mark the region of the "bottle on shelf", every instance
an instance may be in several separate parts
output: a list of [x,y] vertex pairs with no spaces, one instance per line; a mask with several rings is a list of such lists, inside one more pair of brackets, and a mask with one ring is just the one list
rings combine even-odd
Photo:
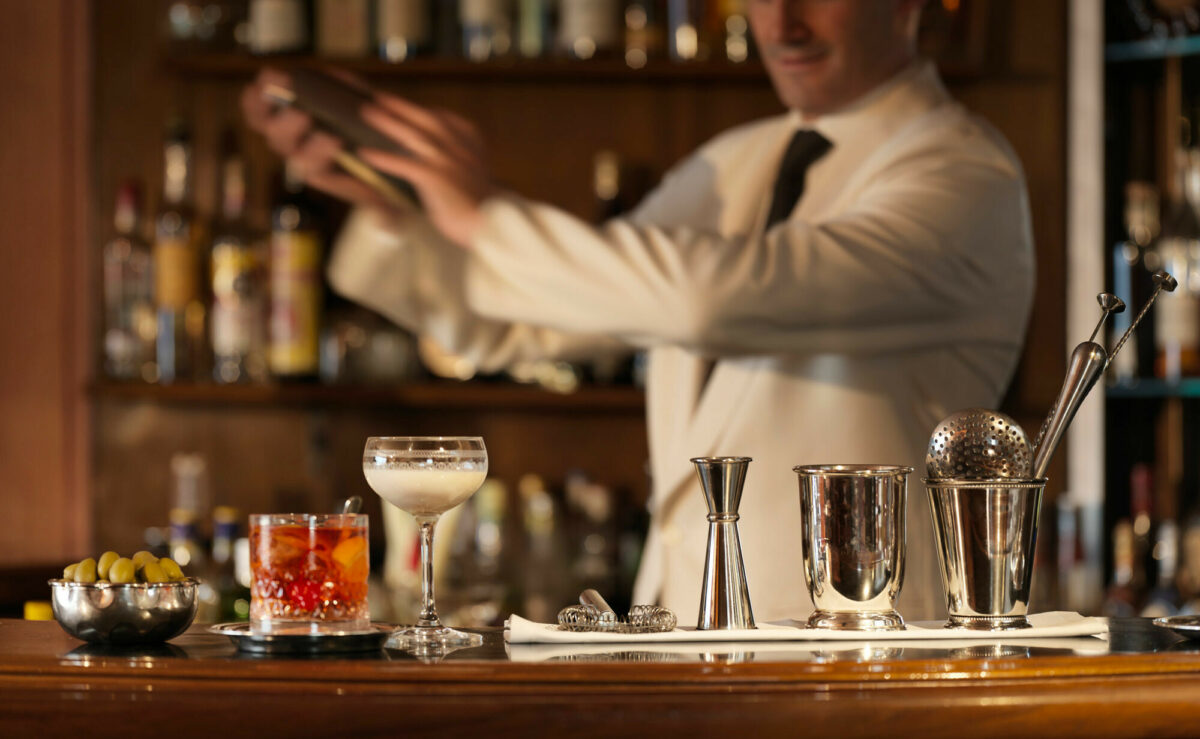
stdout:
[[135,181],[121,183],[117,193],[114,219],[115,235],[103,247],[104,347],[106,375],[117,379],[154,381],[157,377],[154,340],[156,331],[154,309],[152,257],[150,246],[140,235],[140,187]]
[[553,9],[557,4],[556,0],[518,0],[517,39],[517,50],[523,58],[537,58],[545,56],[553,46],[553,34],[555,26]]
[[1148,594],[1140,615],[1149,618],[1155,618],[1175,615],[1180,605],[1180,595],[1176,582],[1179,551],[1179,533],[1176,521],[1167,519],[1159,522],[1157,526],[1153,554],[1156,570],[1155,584]]
[[1181,148],[1175,152],[1172,186],[1169,196],[1168,211],[1159,238],[1153,246],[1154,257],[1146,259],[1148,267],[1165,269],[1177,278],[1179,285],[1175,291],[1161,294],[1155,309],[1155,340],[1156,346],[1155,375],[1176,382],[1180,377],[1200,374],[1200,285],[1191,273],[1200,270],[1200,220],[1195,209],[1200,200],[1200,159]]
[[297,54],[306,52],[310,47],[310,27],[308,7],[304,0],[250,0],[248,19],[249,48],[252,53],[260,55]]
[[218,617],[222,622],[247,620],[249,616],[250,588],[239,580],[237,563],[238,541],[242,538],[240,521],[242,516],[237,509],[229,506],[219,506],[213,509],[213,534],[210,572],[218,603]]
[[461,25],[463,57],[477,62],[508,55],[512,47],[512,9],[510,0],[459,0],[459,20]]
[[624,56],[627,66],[633,69],[639,69],[645,66],[649,60],[662,56],[664,43],[664,28],[662,15],[655,0],[632,0],[626,4],[624,12],[624,41],[625,47]]
[[667,44],[669,56],[673,61],[689,61],[701,58],[700,36],[703,22],[703,0],[667,0]]
[[1133,585],[1135,566],[1133,525],[1128,519],[1122,519],[1115,525],[1112,536],[1112,550],[1113,572],[1111,582],[1106,592],[1102,608],[1102,615],[1109,617],[1134,617],[1138,612],[1138,594]]
[[523,579],[521,583],[522,603],[521,614],[537,622],[552,623],[563,603],[572,602],[575,596],[570,594],[571,587],[567,567],[568,555],[561,535],[558,506],[546,488],[543,479],[535,474],[525,474],[518,482],[518,496],[521,503],[525,537],[526,554]]
[[153,264],[157,318],[156,341],[156,359],[159,381],[167,383],[197,379],[204,357],[206,310],[200,294],[200,262],[198,245],[203,236],[191,208],[192,148],[189,131],[180,119],[173,119],[169,125],[164,148],[164,170],[162,204],[156,223]]
[[1200,615],[1200,510],[1193,510],[1186,519],[1181,536],[1179,569],[1177,579],[1181,604],[1179,613],[1189,615]]
[[620,156],[613,150],[604,149],[596,152],[593,161],[593,189],[596,206],[595,222],[602,223],[621,214],[625,209],[622,197],[622,169]]
[[588,59],[598,56],[609,56],[616,52],[621,42],[620,10],[618,0],[561,0],[559,8],[558,45],[563,52],[576,59]]
[[377,0],[375,11],[376,46],[379,57],[390,62],[402,62],[427,51],[432,42],[432,28],[429,5],[423,0]]
[[[320,56],[334,58],[361,58],[369,55],[371,50],[370,20],[371,0],[316,0],[314,9],[315,51]],[[386,4],[387,0],[378,0],[380,6]]]
[[722,47],[724,60],[734,63],[740,63],[745,61],[749,58],[751,51],[751,39],[748,21],[745,10],[745,0],[719,0],[716,4],[720,10],[719,18],[718,41]]
[[[1141,301],[1136,293],[1142,272],[1146,269],[1145,258],[1146,251],[1158,236],[1160,231],[1159,198],[1157,189],[1152,183],[1141,181],[1130,181],[1125,188],[1124,222],[1127,238],[1114,245],[1112,262],[1113,278],[1113,292],[1129,305],[1136,305]],[[1133,332],[1127,341],[1128,345],[1113,361],[1110,376],[1114,381],[1129,380],[1139,376],[1137,334]],[[1110,347],[1114,346],[1131,324],[1134,311],[1128,310],[1112,317]]]
[[227,130],[222,138],[221,183],[221,211],[212,246],[210,271],[212,282],[211,332],[214,380],[221,383],[262,382],[267,379],[265,351],[266,303],[264,274],[266,258],[264,240],[253,232],[246,222],[246,182],[245,163],[232,130]]
[[170,459],[170,467],[173,484],[169,514],[170,527],[168,541],[168,555],[186,570],[199,576],[200,584],[197,588],[197,620],[201,622],[215,622],[219,615],[218,594],[209,567],[202,524],[209,509],[208,469],[205,458],[198,454],[177,453]]
[[302,180],[290,167],[284,174],[284,194],[273,212],[269,262],[269,307],[267,364],[272,376],[285,379],[312,379],[317,376],[319,367],[319,339],[323,292],[321,273],[323,253],[322,238],[314,208],[308,198]]

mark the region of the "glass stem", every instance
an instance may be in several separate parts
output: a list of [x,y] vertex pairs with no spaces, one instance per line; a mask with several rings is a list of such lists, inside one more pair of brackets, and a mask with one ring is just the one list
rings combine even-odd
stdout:
[[441,627],[442,625],[437,614],[434,596],[433,571],[433,543],[434,531],[438,518],[417,518],[420,530],[420,544],[422,599],[422,608],[417,623],[418,627]]

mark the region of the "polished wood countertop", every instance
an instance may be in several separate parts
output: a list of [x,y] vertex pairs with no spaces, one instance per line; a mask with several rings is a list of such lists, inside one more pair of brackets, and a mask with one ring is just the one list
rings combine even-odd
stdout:
[[997,644],[895,642],[799,644],[691,644],[651,649],[638,645],[577,647],[506,645],[500,630],[484,631],[485,645],[426,662],[390,649],[352,657],[262,657],[239,653],[227,639],[196,626],[170,643],[147,649],[99,648],[74,640],[53,622],[0,621],[0,734],[7,736],[157,736],[212,734],[271,736],[559,736],[563,737],[670,736],[818,736],[1023,737],[1200,736],[1200,642],[1187,641],[1142,619],[1114,620],[1108,638],[1020,640]]

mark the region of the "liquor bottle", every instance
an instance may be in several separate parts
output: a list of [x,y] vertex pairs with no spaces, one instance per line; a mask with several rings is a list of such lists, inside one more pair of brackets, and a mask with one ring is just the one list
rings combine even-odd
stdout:
[[1153,553],[1153,557],[1156,564],[1156,583],[1148,595],[1140,615],[1149,619],[1174,615],[1180,606],[1180,595],[1176,582],[1179,547],[1178,525],[1172,520],[1163,520],[1158,523]]
[[645,66],[650,59],[658,57],[662,54],[664,43],[664,29],[661,15],[654,0],[633,0],[626,4],[624,15],[624,41],[625,47],[624,56],[626,64],[632,69],[639,69]]
[[521,587],[523,599],[521,613],[532,620],[545,623],[553,622],[561,605],[574,599],[569,594],[571,588],[566,567],[568,559],[559,528],[557,505],[547,490],[541,476],[526,473],[518,482],[518,494],[522,507],[526,549],[527,553]]
[[211,251],[212,304],[211,313],[211,335],[214,363],[213,376],[218,383],[261,382],[267,379],[265,354],[266,302],[264,278],[265,245],[251,230],[245,220],[246,192],[245,162],[238,148],[232,130],[223,135],[221,171],[221,215]]
[[114,219],[115,235],[103,248],[103,287],[105,310],[104,352],[106,373],[111,377],[122,379],[142,379],[153,381],[157,375],[154,358],[155,319],[154,314],[152,257],[150,246],[139,236],[140,190],[137,182],[127,181],[120,186],[117,193]]
[[614,527],[612,492],[605,486],[592,481],[579,470],[568,473],[564,482],[564,489],[567,507],[572,519],[572,539],[577,548],[571,563],[571,574],[574,581],[573,591],[594,588],[601,592],[615,593],[616,575],[616,534]]
[[1182,376],[1200,374],[1200,287],[1191,276],[1193,265],[1200,266],[1200,224],[1195,207],[1200,188],[1200,163],[1184,149],[1175,151],[1175,175],[1172,179],[1173,186],[1169,194],[1168,214],[1154,248],[1157,264],[1177,278],[1179,285],[1175,291],[1161,293],[1155,309],[1155,339],[1156,347],[1155,374],[1168,380],[1177,380]]
[[236,508],[225,506],[219,506],[213,509],[213,539],[210,572],[218,603],[218,616],[222,622],[249,619],[250,588],[239,581],[237,574],[236,556],[237,542],[240,537],[240,514]]
[[461,24],[463,56],[473,61],[485,61],[492,58],[505,56],[509,53],[512,43],[512,10],[510,0],[459,0],[459,19]]
[[[315,47],[317,54],[325,57],[342,58],[359,58],[369,55],[371,48],[370,19],[370,0],[316,0],[314,13],[315,39]],[[380,0],[380,5],[386,4],[386,0]]]
[[[1159,235],[1160,227],[1158,190],[1150,182],[1132,181],[1126,184],[1124,218],[1127,238],[1117,243],[1113,250],[1113,292],[1131,306],[1139,303],[1136,291],[1145,268],[1144,257],[1147,249]],[[1110,376],[1116,381],[1133,379],[1138,376],[1138,354],[1137,333],[1131,333],[1127,341],[1128,346],[1114,359]],[[1132,323],[1132,310],[1113,315],[1110,331],[1112,338],[1109,346],[1114,346]]]
[[668,19],[668,50],[670,58],[675,61],[688,61],[701,58],[701,34],[703,19],[703,0],[667,0]]
[[179,119],[170,122],[164,148],[164,172],[162,206],[157,218],[153,257],[153,263],[157,317],[156,356],[159,381],[166,383],[195,379],[200,369],[204,339],[205,309],[200,297],[200,265],[198,243],[201,236],[191,209],[192,149],[189,132]]
[[310,39],[308,11],[304,0],[251,0],[249,8],[249,46],[252,53],[261,55],[282,54],[299,54],[308,50]]
[[400,62],[413,57],[427,50],[431,43],[431,27],[429,7],[425,0],[377,0],[376,11],[376,47],[380,57],[390,62]]
[[738,63],[746,61],[750,56],[751,44],[748,21],[745,11],[745,0],[719,0],[715,3],[719,10],[717,34],[717,41],[722,48],[724,57],[728,62]]
[[619,155],[611,150],[600,150],[594,155],[593,185],[596,213],[595,220],[600,223],[619,215],[625,210],[621,195],[621,179],[622,169]]
[[520,55],[526,58],[535,58],[545,56],[553,44],[554,20],[552,10],[553,0],[518,0],[517,41],[517,48]]
[[1193,615],[1200,614],[1200,511],[1193,510],[1190,515],[1186,518],[1181,540],[1179,570],[1177,580],[1180,593],[1181,606],[1179,610],[1180,614]]
[[1102,608],[1102,614],[1107,617],[1132,617],[1138,613],[1136,591],[1132,585],[1134,569],[1134,547],[1133,526],[1129,520],[1123,519],[1114,526],[1112,538],[1113,573],[1111,582],[1107,590]]
[[619,9],[617,0],[561,0],[559,20],[559,47],[568,55],[577,59],[589,59],[595,56],[606,56],[615,53],[621,42]]
[[304,185],[295,172],[289,169],[285,172],[283,197],[273,212],[269,268],[269,290],[270,296],[267,361],[271,374],[278,378],[299,379],[315,378],[319,368],[319,337],[323,287],[320,275],[323,249],[314,211],[306,195]]
[[1149,464],[1138,463],[1133,465],[1130,475],[1130,503],[1131,523],[1133,539],[1132,544],[1133,557],[1130,584],[1139,598],[1145,593],[1148,587],[1147,566],[1151,560],[1154,489],[1154,474]]

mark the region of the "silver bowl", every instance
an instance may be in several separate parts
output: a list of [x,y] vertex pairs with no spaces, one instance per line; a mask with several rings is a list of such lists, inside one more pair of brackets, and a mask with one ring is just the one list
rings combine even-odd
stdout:
[[114,645],[134,645],[164,642],[181,634],[191,625],[196,613],[198,581],[192,577],[164,583],[79,583],[58,579],[49,580],[53,614],[64,630],[73,636],[93,644]]

